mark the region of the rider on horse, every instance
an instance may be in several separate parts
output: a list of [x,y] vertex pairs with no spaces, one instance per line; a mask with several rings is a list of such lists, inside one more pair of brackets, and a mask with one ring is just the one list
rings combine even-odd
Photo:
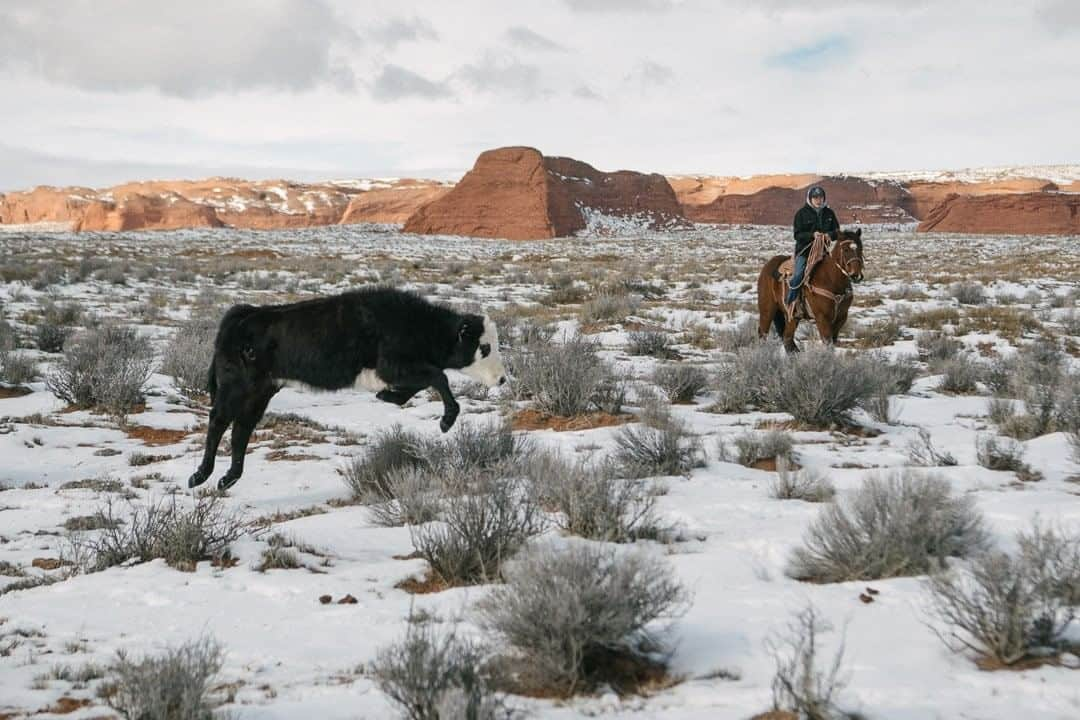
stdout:
[[839,228],[838,220],[832,209],[827,206],[825,191],[821,186],[815,185],[808,190],[806,204],[799,209],[794,218],[793,227],[794,238],[796,243],[793,274],[790,281],[790,289],[785,301],[789,307],[795,302],[803,282],[806,269],[807,256],[812,245],[820,234],[827,234],[832,241],[836,239]]

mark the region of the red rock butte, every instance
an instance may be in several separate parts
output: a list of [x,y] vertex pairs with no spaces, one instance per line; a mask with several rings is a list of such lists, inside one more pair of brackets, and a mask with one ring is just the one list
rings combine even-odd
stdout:
[[526,147],[507,147],[483,152],[473,167],[450,192],[418,209],[405,223],[404,230],[411,233],[459,235],[517,240],[541,239],[568,236],[588,227],[592,220],[613,221],[621,219],[653,229],[689,226],[674,191],[665,176],[630,171],[602,172],[583,162],[563,157],[545,157],[537,149]]

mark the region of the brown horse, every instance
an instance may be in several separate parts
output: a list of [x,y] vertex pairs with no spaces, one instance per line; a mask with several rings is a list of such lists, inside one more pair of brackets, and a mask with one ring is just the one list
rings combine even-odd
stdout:
[[[835,343],[846,320],[853,297],[852,284],[863,280],[863,247],[860,228],[855,231],[840,231],[829,252],[813,270],[806,273],[802,291],[815,321],[822,340],[830,344]],[[779,265],[791,256],[779,255],[770,259],[763,268],[758,280],[759,337],[766,338],[771,324],[782,338],[787,352],[798,352],[794,337],[800,318],[790,319],[783,303],[787,288],[778,271]]]

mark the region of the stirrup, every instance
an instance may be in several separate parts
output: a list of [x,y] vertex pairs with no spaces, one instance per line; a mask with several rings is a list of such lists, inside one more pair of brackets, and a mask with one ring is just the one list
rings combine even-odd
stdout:
[[802,319],[806,316],[802,309],[802,298],[797,296],[796,300],[791,303],[785,303],[785,307],[787,314],[788,320]]

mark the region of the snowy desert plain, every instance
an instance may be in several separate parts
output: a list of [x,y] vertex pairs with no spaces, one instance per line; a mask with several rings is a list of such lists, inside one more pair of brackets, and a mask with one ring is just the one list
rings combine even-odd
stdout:
[[[926,573],[844,582],[806,582],[792,578],[791,559],[818,517],[875,478],[932,476],[979,512],[991,547],[1010,553],[1035,520],[1074,538],[1080,531],[1080,466],[1069,434],[1059,421],[1040,434],[1002,410],[1004,396],[1025,417],[1014,356],[1040,343],[1058,348],[1042,380],[1052,405],[1076,387],[1080,350],[1080,249],[1077,237],[918,235],[909,228],[864,228],[866,271],[836,352],[910,367],[911,386],[853,409],[845,422],[817,427],[749,404],[730,412],[732,365],[756,345],[756,276],[762,263],[791,244],[784,228],[700,226],[667,234],[597,227],[581,237],[536,243],[403,234],[394,226],[351,226],[272,232],[220,230],[104,234],[0,233],[0,304],[23,378],[0,385],[0,718],[114,718],[107,689],[119,652],[136,659],[211,637],[225,653],[210,692],[220,715],[243,718],[389,718],[401,715],[372,672],[380,651],[403,639],[410,617],[483,643],[497,657],[500,641],[478,618],[478,607],[500,587],[496,581],[460,586],[431,582],[429,563],[414,553],[414,527],[388,525],[345,482],[350,469],[395,425],[436,441],[442,403],[423,392],[401,409],[361,390],[323,393],[285,389],[275,397],[249,451],[244,477],[217,502],[244,522],[226,557],[177,568],[159,558],[96,570],[78,558],[107,518],[124,521],[154,503],[193,507],[186,481],[201,457],[208,398],[181,386],[161,365],[194,322],[213,322],[230,303],[282,303],[374,283],[390,283],[459,308],[479,308],[499,319],[506,357],[531,333],[555,348],[578,335],[594,343],[626,393],[624,405],[566,421],[541,415],[516,381],[486,393],[454,374],[463,413],[447,437],[506,421],[535,449],[590,464],[618,454],[626,427],[646,427],[658,404],[657,367],[694,366],[706,378],[665,412],[681,428],[680,447],[695,458],[679,473],[637,479],[661,531],[619,544],[574,538],[558,509],[545,505],[543,526],[527,545],[602,544],[662,561],[686,592],[678,610],[654,623],[668,653],[664,678],[622,694],[603,684],[568,697],[509,694],[501,702],[524,717],[748,719],[771,710],[778,659],[797,613],[812,606],[826,623],[817,640],[822,673],[844,645],[833,709],[880,720],[1080,718],[1080,621],[1063,628],[1053,657],[1001,669],[971,650],[955,652],[940,638],[949,632],[932,609]],[[50,392],[46,382],[65,356],[38,347],[49,322],[70,346],[101,322],[129,325],[152,342],[156,361],[140,403],[123,418],[74,406]],[[753,455],[754,442],[769,432],[791,441],[789,470],[836,489],[831,503],[778,498],[776,461]],[[979,456],[991,438],[1011,450],[1010,470]],[[274,544],[292,545],[286,567],[262,569]],[[818,339],[804,323],[799,344],[811,354]],[[962,574],[969,557],[941,561]],[[206,496],[228,460],[221,456]]]

